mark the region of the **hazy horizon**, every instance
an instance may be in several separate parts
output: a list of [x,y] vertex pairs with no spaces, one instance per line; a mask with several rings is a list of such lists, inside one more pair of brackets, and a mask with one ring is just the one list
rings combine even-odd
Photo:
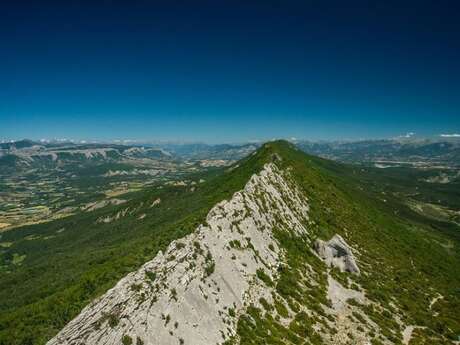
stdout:
[[298,138],[292,137],[277,137],[262,139],[258,139],[235,141],[216,141],[214,142],[202,140],[193,140],[167,139],[163,140],[153,139],[106,139],[88,138],[84,139],[76,138],[32,138],[34,137],[7,139],[0,138],[0,143],[19,142],[17,141],[28,140],[39,143],[58,143],[91,144],[120,144],[124,145],[161,144],[165,145],[169,144],[173,145],[190,144],[221,145],[227,144],[231,145],[260,144],[266,142],[278,140],[285,140],[293,142],[331,143],[336,142],[350,142],[371,141],[390,140],[412,142],[428,140],[429,141],[460,141],[460,133],[450,133],[428,136],[419,136],[415,133],[405,133],[407,134],[392,137],[380,138],[370,138],[342,139],[338,138],[324,139]]

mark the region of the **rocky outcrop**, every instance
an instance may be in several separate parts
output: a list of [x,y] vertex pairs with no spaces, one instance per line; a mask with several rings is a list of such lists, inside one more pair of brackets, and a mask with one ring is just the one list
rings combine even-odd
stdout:
[[250,304],[260,306],[260,298],[273,303],[273,288],[269,282],[276,279],[283,254],[274,237],[272,229],[276,227],[299,234],[305,234],[309,208],[304,197],[289,181],[285,172],[280,171],[275,164],[266,164],[259,174],[253,175],[242,191],[235,193],[229,201],[222,201],[210,210],[205,223],[199,226],[195,232],[182,239],[173,241],[164,253],[160,253],[152,260],[146,263],[137,271],[129,274],[104,295],[89,305],[55,337],[47,345],[66,344],[114,344],[129,343],[151,345],[190,344],[194,345],[221,344],[236,334],[236,326],[238,318]]
[[107,206],[110,205],[120,205],[126,202],[126,200],[114,198],[112,199],[107,199],[86,204],[80,207],[81,210],[88,212],[94,211]]
[[340,235],[336,234],[332,239],[326,242],[322,240],[317,239],[314,244],[314,248],[317,254],[324,260],[327,265],[331,267],[335,267],[339,268],[342,272],[346,271],[351,273],[360,274],[360,271],[356,263],[356,261],[351,249],[346,242]]

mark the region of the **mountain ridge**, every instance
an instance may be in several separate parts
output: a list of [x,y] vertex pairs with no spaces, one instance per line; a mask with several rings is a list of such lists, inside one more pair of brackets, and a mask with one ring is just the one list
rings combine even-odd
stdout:
[[[113,289],[86,309],[48,344],[69,344],[74,339],[84,338],[91,343],[109,343],[117,338],[132,337],[148,344],[177,344],[183,341],[188,344],[223,343],[225,339],[235,335],[236,317],[241,314],[247,304],[259,303],[260,298],[271,299],[262,281],[256,279],[256,274],[263,274],[271,282],[280,262],[278,256],[280,251],[269,228],[275,223],[273,216],[262,211],[262,204],[257,202],[254,192],[264,194],[266,204],[270,202],[279,210],[277,224],[283,219],[296,231],[303,234],[306,230],[295,217],[307,217],[308,208],[279,175],[275,165],[266,164],[260,174],[252,176],[243,190],[234,194],[230,200],[218,203],[208,214],[205,222],[187,237],[173,241],[163,253],[159,253],[153,260],[143,265],[139,271],[124,278]],[[280,186],[280,193],[287,193],[293,201],[292,213],[287,213],[288,207],[274,185]],[[119,319],[119,325],[110,329],[110,317]]]
[[[327,289],[327,298],[331,301],[333,309],[337,308],[338,317],[343,317],[351,315],[354,313],[359,313],[355,310],[349,311],[345,311],[345,316],[341,315],[345,304],[347,308],[355,309],[355,306],[349,305],[347,303],[349,297],[368,307],[369,306],[379,308],[382,312],[389,311],[378,302],[372,302],[364,297],[363,288],[354,282],[356,288],[349,290],[346,284],[342,285],[339,281],[334,279],[332,275],[328,274],[327,277],[327,285],[329,286]],[[338,336],[334,336],[328,341],[323,329],[323,334],[314,331],[311,335],[311,341],[317,340],[321,338],[323,342],[328,343],[330,342],[335,344],[342,343],[355,339],[354,341],[358,344],[366,344],[374,338],[372,337],[363,337],[358,330],[358,327],[367,329],[365,325],[361,324],[358,326],[354,323],[341,322],[337,321],[334,325],[324,324],[325,327],[337,327]],[[397,328],[403,327],[404,323],[401,319],[402,316],[393,311],[393,326],[386,328],[381,328],[370,316],[365,313],[355,315],[360,315],[366,321],[363,323],[371,325],[367,330],[377,335],[382,343],[395,343],[401,341],[407,341],[407,335],[405,340],[404,337],[407,327],[413,327],[413,326],[407,324],[405,328],[398,332]],[[292,145],[287,145],[284,143],[270,143],[263,147],[269,150],[273,147],[275,152],[268,154],[274,162],[282,162],[283,160],[282,155],[278,152],[281,145],[281,149],[295,150]],[[299,306],[297,306],[291,301],[291,305],[287,301],[289,313],[298,310]],[[252,304],[248,307],[262,310],[264,309],[262,305],[256,301],[252,301]],[[234,334],[231,331],[227,336],[233,337],[231,341],[241,341],[235,329]],[[334,299],[334,294],[338,294],[338,301],[332,302]],[[319,317],[318,323],[321,323],[320,311],[317,316]],[[273,279],[272,274],[270,274],[268,280],[270,281]],[[320,304],[323,308],[329,302],[324,302],[324,304]],[[276,298],[267,303],[275,303]],[[158,343],[166,342],[166,339],[164,339]],[[156,344],[155,340],[149,343]],[[309,317],[316,315],[310,313]],[[280,317],[282,313],[278,313],[278,317]],[[153,329],[153,333],[159,330]],[[226,341],[224,335],[222,341]],[[285,301],[291,300],[286,297]],[[336,307],[338,302],[340,307]],[[307,246],[309,241],[304,244]],[[293,162],[287,162],[288,165]],[[185,338],[179,338],[179,344],[181,339]],[[295,318],[290,321],[294,322]],[[237,310],[239,315],[241,312]],[[300,292],[303,289],[299,288]]]
[[[391,209],[384,208],[384,203],[371,199],[363,192],[353,186],[347,178],[341,179],[336,176],[343,165],[305,154],[291,144],[284,142],[272,142],[264,145],[256,152],[225,170],[223,174],[199,186],[195,192],[203,196],[209,206],[200,209],[187,231],[177,235],[177,239],[191,232],[205,221],[205,217],[216,202],[230,198],[237,191],[242,190],[250,177],[261,172],[266,164],[275,164],[277,168],[289,174],[289,178],[308,199],[309,210],[308,239],[298,238],[273,227],[272,231],[278,244],[284,251],[282,268],[276,279],[267,279],[262,273],[257,279],[273,283],[278,302],[249,305],[236,321],[234,335],[227,340],[229,344],[298,343],[300,338],[316,344],[332,342],[338,344],[357,339],[375,344],[386,343],[394,344],[407,343],[407,337],[419,343],[451,343],[458,331],[458,318],[454,311],[458,305],[458,296],[453,288],[458,282],[458,248],[455,242],[453,251],[443,247],[448,240],[442,235],[435,233],[426,226],[394,215]],[[337,234],[342,236],[355,255],[361,274],[353,275],[328,266],[313,250],[313,241],[319,239],[327,241]],[[334,306],[345,306],[346,314],[334,314]],[[162,198],[161,207],[165,207],[166,199]],[[431,257],[426,257],[422,254],[428,251]],[[116,342],[123,341],[119,333]],[[418,286],[427,286],[421,291]],[[353,338],[347,336],[350,331]],[[442,298],[434,299],[440,294]]]

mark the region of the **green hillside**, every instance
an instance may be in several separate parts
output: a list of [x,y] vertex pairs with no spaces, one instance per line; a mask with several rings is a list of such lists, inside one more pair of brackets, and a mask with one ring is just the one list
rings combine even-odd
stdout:
[[[352,247],[359,249],[359,263],[364,273],[351,279],[367,291],[367,297],[384,307],[380,311],[362,306],[363,312],[373,320],[394,343],[401,343],[401,328],[390,315],[397,313],[402,314],[404,323],[424,327],[418,329],[411,344],[444,344],[460,335],[460,319],[456,311],[460,310],[460,255],[457,228],[445,229],[420,215],[416,215],[396,200],[381,201],[368,186],[369,181],[356,177],[352,167],[306,155],[286,141],[266,143],[258,151],[229,168],[189,177],[197,182],[193,188],[180,186],[164,186],[131,194],[127,203],[73,216],[47,223],[24,227],[1,234],[0,263],[0,344],[43,344],[54,335],[88,303],[111,287],[123,276],[154,256],[172,241],[191,232],[201,223],[211,207],[241,189],[252,175],[260,171],[265,163],[271,162],[291,172],[293,180],[308,197],[311,209],[310,239],[328,239],[335,234],[341,234]],[[300,310],[301,305],[318,311],[327,302],[325,294],[324,264],[308,250],[307,239],[294,238],[280,231],[275,234],[279,243],[285,249],[288,269],[282,271],[275,288],[293,311],[299,310],[290,326],[282,326],[270,313],[270,305],[266,311],[248,308],[248,316],[241,316],[238,324],[238,334],[241,344],[297,344],[306,339],[311,343],[321,343],[311,326],[311,321]],[[321,288],[299,286],[301,272],[307,263],[316,271]],[[347,287],[353,284],[343,273],[332,270],[333,276]],[[429,303],[439,294],[444,296],[429,309]],[[101,219],[112,219],[105,223]]]
[[[400,328],[389,315],[397,309],[401,312],[405,323],[426,327],[417,329],[411,344],[438,344],[449,343],[447,339],[456,340],[460,332],[460,318],[457,312],[460,308],[460,255],[458,237],[459,228],[441,233],[437,227],[432,227],[429,220],[420,216],[416,216],[396,200],[383,201],[376,198],[366,181],[360,182],[353,174],[355,168],[304,154],[289,144],[283,142],[266,144],[283,158],[280,164],[286,168],[290,167],[296,181],[304,190],[310,201],[312,218],[316,224],[312,230],[312,236],[327,239],[337,233],[348,239],[348,243],[360,251],[359,261],[365,272],[358,278],[352,278],[367,291],[367,297],[381,304],[386,309],[380,312],[373,310],[364,310],[388,335],[388,339],[395,343],[401,343]],[[260,328],[265,329],[265,334],[257,327],[249,327],[242,319],[240,331],[244,333],[241,344],[263,344],[268,335],[267,330],[276,328],[281,337],[268,343],[284,343],[292,336],[290,327],[280,332],[280,325],[274,326],[272,320],[261,319],[257,312],[253,310],[252,317],[260,321]],[[301,304],[309,306],[314,302],[297,293],[303,289],[295,283],[301,280],[300,270],[293,269],[284,273],[277,286],[278,291],[288,299],[292,298]],[[313,260],[296,238],[284,238],[279,240],[293,257],[290,266],[295,269],[299,262],[309,262]],[[336,278],[347,287],[350,278],[336,272]],[[429,303],[440,293],[443,297],[430,308]],[[325,268],[315,264],[319,275]],[[291,340],[286,343],[297,343]]]

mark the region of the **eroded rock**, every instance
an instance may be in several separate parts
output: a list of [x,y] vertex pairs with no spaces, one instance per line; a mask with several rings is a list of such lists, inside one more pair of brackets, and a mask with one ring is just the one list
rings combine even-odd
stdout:
[[360,274],[360,270],[356,263],[356,260],[353,254],[351,249],[344,239],[340,235],[335,234],[330,241],[325,241],[317,239],[314,244],[314,248],[317,254],[324,260],[327,265],[331,267],[335,267],[339,268],[343,272],[348,272],[356,274]]

